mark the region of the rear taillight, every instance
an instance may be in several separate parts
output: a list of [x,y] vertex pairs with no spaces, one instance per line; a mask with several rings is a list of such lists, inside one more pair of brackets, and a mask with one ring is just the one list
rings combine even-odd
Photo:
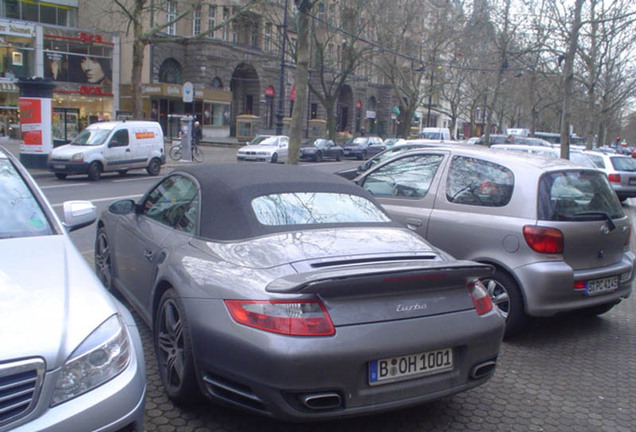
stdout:
[[493,305],[490,297],[486,289],[483,285],[481,281],[477,280],[476,281],[470,282],[467,286],[468,289],[475,307],[475,309],[478,315],[482,315],[488,313],[493,309]]
[[621,179],[619,174],[609,174],[608,179],[610,182],[619,183],[621,182]]
[[564,241],[562,232],[559,229],[535,226],[523,226],[523,235],[529,247],[536,252],[548,254],[559,254],[563,253]]
[[282,334],[296,336],[327,336],[335,334],[335,329],[325,308],[319,301],[261,301],[225,300],[225,304],[234,320],[239,323],[262,330]]

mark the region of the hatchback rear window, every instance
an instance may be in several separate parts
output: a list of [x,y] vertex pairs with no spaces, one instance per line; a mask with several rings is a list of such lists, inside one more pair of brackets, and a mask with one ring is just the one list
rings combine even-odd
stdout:
[[602,172],[588,171],[568,171],[545,174],[540,180],[538,202],[539,220],[562,221],[584,221],[604,219],[608,217],[614,219],[624,217],[624,212],[617,198],[606,177]]
[[615,157],[610,157],[612,164],[617,171],[636,171],[636,161],[630,157],[617,157],[613,156]]

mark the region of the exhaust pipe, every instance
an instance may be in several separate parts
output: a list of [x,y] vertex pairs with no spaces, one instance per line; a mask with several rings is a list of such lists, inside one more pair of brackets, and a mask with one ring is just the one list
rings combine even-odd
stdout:
[[322,393],[305,395],[301,397],[301,401],[304,406],[312,410],[331,410],[341,408],[342,404],[342,400],[339,394],[332,392],[327,393]]
[[490,360],[476,365],[471,369],[470,377],[474,379],[480,379],[484,377],[493,373],[496,366],[496,361]]

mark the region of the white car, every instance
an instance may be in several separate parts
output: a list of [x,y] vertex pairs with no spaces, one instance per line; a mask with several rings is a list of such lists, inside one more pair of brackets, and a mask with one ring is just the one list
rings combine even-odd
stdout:
[[96,218],[96,208],[88,201],[64,202],[64,224],[60,221],[29,174],[10,153],[0,146],[0,299],[0,432],[64,431],[139,432],[143,430],[144,403],[146,384],[142,343],[134,320],[126,308],[107,292],[86,261],[70,240],[68,232],[91,224]]
[[240,148],[237,153],[237,161],[261,161],[275,163],[284,163],[287,159],[289,141],[289,137],[282,135],[277,136],[272,136],[263,140],[255,145],[248,145]]

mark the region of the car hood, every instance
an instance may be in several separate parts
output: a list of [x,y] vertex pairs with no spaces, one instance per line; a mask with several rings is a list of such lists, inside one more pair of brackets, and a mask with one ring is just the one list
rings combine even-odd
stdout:
[[64,234],[47,236],[0,240],[0,254],[3,258],[0,270],[0,338],[2,345],[0,352],[0,363],[13,359],[33,357],[43,357],[49,370],[60,367],[77,346],[97,327],[117,310],[115,304],[84,260]]
[[87,150],[95,147],[96,146],[74,145],[70,144],[66,144],[55,148],[51,151],[51,156],[58,157],[66,157],[70,158],[73,155],[79,152],[83,152]]
[[302,261],[339,258],[348,259],[355,256],[384,256],[389,255],[412,256],[422,254],[440,253],[420,237],[408,230],[399,228],[358,227],[356,228],[322,229],[282,233],[236,243],[204,242],[206,248],[221,259],[239,266],[264,269]]

